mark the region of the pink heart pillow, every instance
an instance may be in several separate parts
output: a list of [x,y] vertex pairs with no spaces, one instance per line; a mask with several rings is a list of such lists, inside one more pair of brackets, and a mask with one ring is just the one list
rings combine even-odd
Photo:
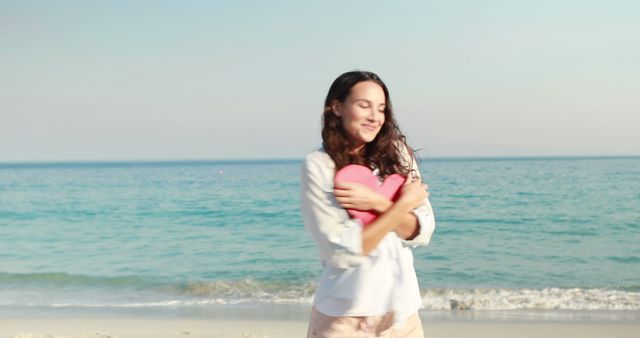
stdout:
[[[381,183],[379,179],[369,168],[364,166],[351,164],[344,167],[337,172],[334,177],[334,182],[348,182],[362,184],[381,194],[391,201],[397,200],[399,191],[406,179],[398,174],[393,174],[389,176]],[[363,225],[367,225],[371,223],[377,218],[377,214],[371,211],[351,209],[347,209],[348,214],[353,218],[361,221]]]

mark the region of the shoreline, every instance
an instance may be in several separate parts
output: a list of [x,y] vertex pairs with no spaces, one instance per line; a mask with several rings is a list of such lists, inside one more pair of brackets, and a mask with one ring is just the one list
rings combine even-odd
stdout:
[[[304,304],[262,304],[215,305],[182,307],[131,307],[127,308],[111,307],[84,307],[76,306],[54,307],[20,306],[0,306],[0,319],[8,319],[21,320],[33,319],[52,320],[70,318],[98,318],[113,319],[132,318],[156,320],[229,320],[288,321],[304,321],[308,320],[312,305]],[[640,310],[521,310],[422,310],[418,311],[424,323],[523,323],[527,324],[546,323],[560,323],[579,324],[583,323],[616,324],[640,323]]]

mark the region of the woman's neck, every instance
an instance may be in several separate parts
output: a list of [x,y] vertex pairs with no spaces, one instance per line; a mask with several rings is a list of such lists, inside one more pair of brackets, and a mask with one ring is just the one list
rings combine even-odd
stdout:
[[355,147],[351,148],[348,149],[348,153],[352,155],[355,155],[362,154],[362,153],[364,150],[365,144],[362,144]]

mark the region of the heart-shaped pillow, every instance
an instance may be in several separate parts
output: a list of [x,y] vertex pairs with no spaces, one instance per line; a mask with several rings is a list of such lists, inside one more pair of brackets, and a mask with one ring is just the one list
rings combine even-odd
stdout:
[[[348,182],[362,184],[381,194],[391,201],[397,200],[399,191],[406,179],[398,174],[393,174],[385,178],[384,182],[380,182],[379,178],[367,167],[360,165],[351,164],[344,167],[337,172],[334,177],[334,182]],[[352,209],[347,209],[348,214],[353,218],[361,221],[363,225],[367,225],[371,223],[377,218],[377,214],[371,211]]]

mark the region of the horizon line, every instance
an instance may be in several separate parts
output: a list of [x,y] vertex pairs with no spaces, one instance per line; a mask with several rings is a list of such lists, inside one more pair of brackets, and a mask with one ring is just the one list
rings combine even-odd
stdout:
[[[20,165],[73,164],[121,164],[144,163],[148,164],[159,163],[211,163],[274,162],[297,162],[302,161],[304,157],[298,158],[274,157],[272,158],[195,158],[173,159],[169,158],[161,159],[106,159],[102,160],[98,159],[78,160],[38,160],[16,161],[0,161],[0,165]],[[453,161],[476,160],[544,160],[575,159],[615,159],[640,158],[640,155],[521,155],[517,156],[509,155],[502,155],[500,156],[433,156],[435,157],[423,156],[418,158],[420,162],[429,161]]]

